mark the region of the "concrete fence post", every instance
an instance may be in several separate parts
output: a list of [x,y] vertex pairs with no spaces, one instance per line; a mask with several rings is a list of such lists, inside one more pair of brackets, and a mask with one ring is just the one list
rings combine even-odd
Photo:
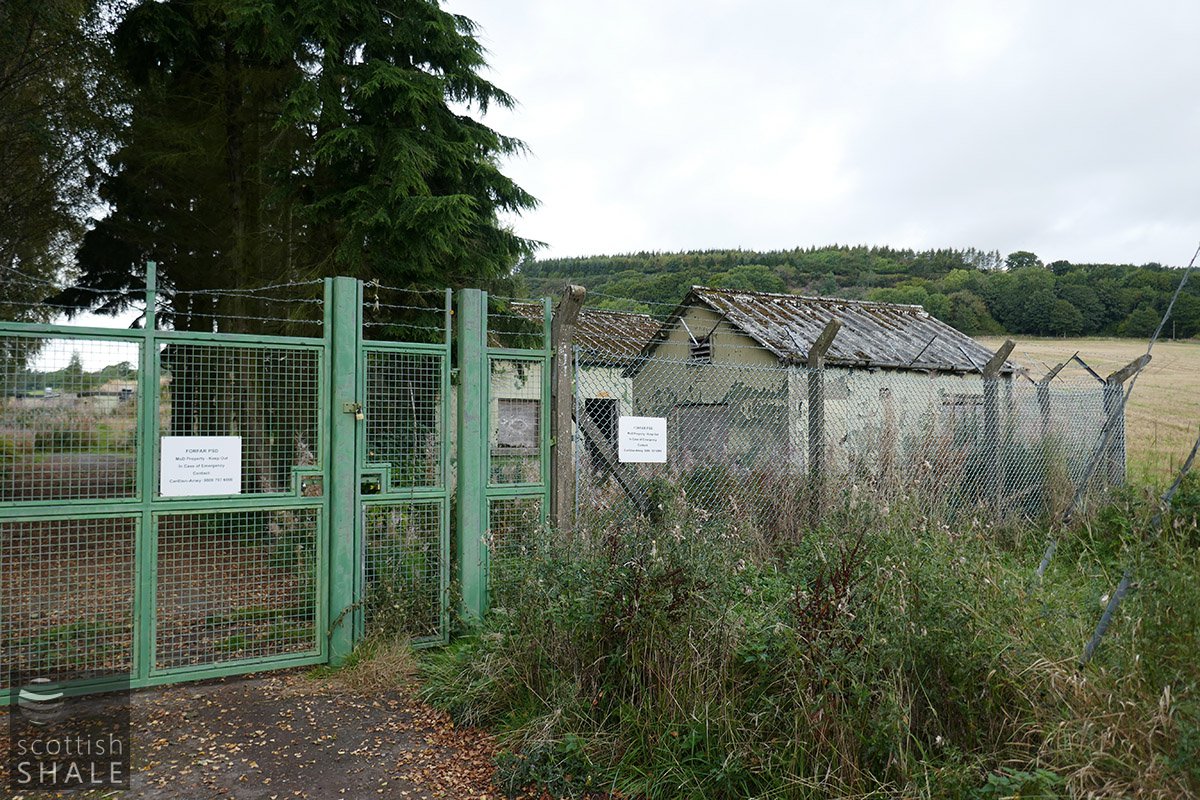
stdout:
[[1016,344],[1011,340],[1006,340],[984,367],[982,371],[984,396],[984,418],[982,452],[984,459],[985,478],[984,487],[985,497],[999,509],[1000,498],[1005,482],[1003,472],[1005,463],[1001,457],[999,383],[999,375]]
[[585,288],[571,284],[566,289],[553,315],[551,331],[551,345],[553,353],[553,368],[551,388],[551,477],[549,522],[553,529],[566,531],[572,527],[572,506],[575,480],[573,456],[572,425],[574,398],[574,359],[573,340],[576,323],[586,295]]
[[834,319],[828,323],[808,352],[806,362],[808,370],[808,477],[810,497],[810,523],[815,527],[822,520],[825,465],[825,424],[824,359],[841,326],[841,321]]
[[1103,412],[1106,424],[1110,429],[1108,436],[1108,442],[1101,457],[1105,464],[1104,474],[1107,485],[1123,485],[1126,479],[1126,431],[1123,384],[1147,365],[1152,357],[1147,353],[1107,376],[1104,382],[1103,393]]

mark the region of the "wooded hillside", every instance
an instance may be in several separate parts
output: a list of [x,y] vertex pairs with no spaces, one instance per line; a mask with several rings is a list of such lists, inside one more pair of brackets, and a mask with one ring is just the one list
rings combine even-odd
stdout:
[[[1157,325],[1182,275],[1181,270],[1160,265],[1080,264],[1058,261],[1045,266],[1035,254],[1021,250],[1004,257],[997,251],[943,249],[922,251],[876,247],[838,245],[781,251],[716,250],[669,253],[646,252],[618,255],[524,261],[518,271],[530,293],[555,292],[568,281],[586,286],[592,294],[591,306],[658,313],[667,310],[655,304],[677,302],[691,285],[843,297],[922,305],[931,313],[968,334],[1084,335],[1149,336]],[[1187,285],[1162,336],[1187,339],[1200,333],[1200,280]]]

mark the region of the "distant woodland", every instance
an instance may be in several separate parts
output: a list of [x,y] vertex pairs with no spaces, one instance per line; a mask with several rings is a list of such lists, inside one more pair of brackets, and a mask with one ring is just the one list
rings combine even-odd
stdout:
[[[1182,270],[1159,265],[1075,264],[1059,260],[1046,265],[1033,253],[1021,250],[1002,257],[998,251],[944,249],[921,251],[876,247],[836,245],[783,251],[715,250],[672,253],[645,252],[621,255],[529,260],[517,268],[525,289],[532,294],[555,293],[568,282],[584,285],[592,294],[589,306],[662,315],[670,310],[664,305],[680,301],[691,285],[872,300],[918,305],[965,333],[976,335],[1008,333],[1043,336],[1107,336],[1148,337],[1155,330],[1181,278]],[[1161,336],[1168,338],[1189,338],[1200,334],[1200,283],[1197,279],[1185,287]]]

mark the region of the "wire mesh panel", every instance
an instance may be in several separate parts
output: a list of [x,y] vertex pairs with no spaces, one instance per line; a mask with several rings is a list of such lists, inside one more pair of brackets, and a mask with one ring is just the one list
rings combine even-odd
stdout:
[[137,493],[137,416],[139,343],[117,339],[39,337],[0,332],[0,502],[134,498]]
[[444,598],[443,572],[446,565],[443,538],[443,504],[440,500],[367,503],[364,507],[365,527],[364,591],[367,629],[380,628],[404,633],[416,640],[441,638],[443,622]]
[[445,356],[441,354],[366,349],[365,408],[366,464],[387,464],[390,468],[390,488],[435,487],[441,484],[442,437],[446,435],[443,422],[442,368]]
[[316,348],[250,346],[198,343],[180,340],[161,346],[159,357],[163,384],[160,406],[161,436],[238,436],[241,442],[241,494],[291,492],[294,468],[313,468],[320,464],[320,350]]
[[543,497],[538,495],[501,498],[493,498],[488,501],[488,518],[485,538],[489,567],[488,571],[493,603],[503,604],[503,586],[509,575],[508,566],[527,557],[543,529]]
[[[1005,374],[988,383],[981,375],[829,367],[817,370],[758,359],[756,363],[714,362],[706,358],[639,357],[617,367],[605,362],[603,352],[577,351],[574,448],[578,516],[654,512],[674,497],[712,511],[733,509],[787,528],[809,523],[805,510],[816,505],[873,500],[885,508],[902,502],[943,520],[963,512],[998,517],[1039,515],[1078,487],[1106,416],[1102,386],[1095,382],[1063,380],[1040,388],[1021,375]],[[667,454],[665,463],[627,463],[619,457],[618,427],[621,416],[656,417],[666,420]],[[1115,482],[1111,477],[1098,479],[1098,488]],[[1123,459],[1122,451],[1113,448],[1112,459]]]
[[542,474],[542,442],[543,363],[539,361],[494,357],[489,360],[490,387],[489,430],[489,481],[492,485],[540,483]]
[[317,651],[317,611],[322,539],[319,506],[284,509],[168,514],[156,516],[157,558],[155,665],[160,670]]
[[36,674],[56,680],[78,680],[129,674],[133,664],[134,549],[138,523],[133,517],[0,522],[0,685],[7,689],[9,674]]

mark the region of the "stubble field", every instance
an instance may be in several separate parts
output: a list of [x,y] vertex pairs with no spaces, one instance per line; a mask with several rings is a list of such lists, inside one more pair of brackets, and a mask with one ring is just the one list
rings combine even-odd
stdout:
[[[1130,398],[1127,413],[1128,460],[1131,479],[1157,482],[1176,471],[1190,451],[1200,428],[1200,341],[1159,341],[1153,349],[1151,362],[1140,377]],[[1031,377],[1040,378],[1053,367],[1076,354],[1102,378],[1143,354],[1147,344],[1144,340],[1099,338],[1045,339],[1014,337],[1017,343],[1011,359],[1028,369]],[[997,348],[1005,339],[992,337],[980,340],[990,347]],[[1084,371],[1076,362],[1066,369]]]

